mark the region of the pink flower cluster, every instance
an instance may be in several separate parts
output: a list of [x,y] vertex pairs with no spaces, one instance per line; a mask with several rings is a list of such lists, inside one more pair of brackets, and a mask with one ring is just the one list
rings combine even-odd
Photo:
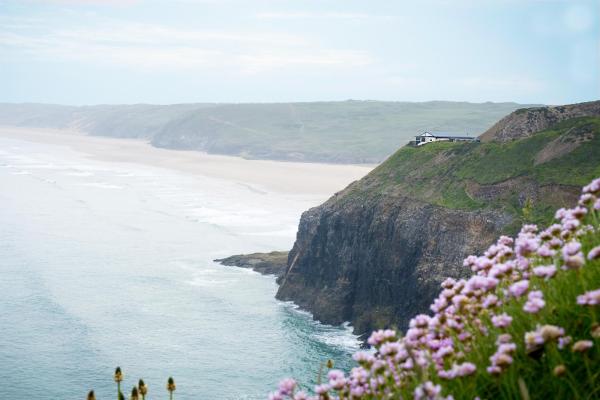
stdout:
[[[481,336],[495,335],[496,351],[489,358],[490,363],[482,373],[500,375],[513,364],[513,357],[519,346],[508,332],[514,317],[506,313],[504,305],[515,304],[526,313],[544,315],[545,301],[543,290],[548,281],[574,270],[585,268],[586,262],[600,258],[600,246],[594,248],[584,256],[580,238],[596,229],[583,223],[589,213],[597,213],[600,208],[600,178],[584,187],[577,208],[561,209],[556,212],[557,223],[541,231],[534,225],[524,225],[515,239],[503,236],[480,256],[468,256],[463,264],[475,273],[468,279],[446,279],[441,285],[441,292],[430,307],[433,315],[420,314],[413,318],[404,337],[399,338],[394,330],[377,330],[367,340],[376,352],[357,352],[353,358],[358,364],[347,377],[342,371],[332,370],[327,377],[329,381],[314,388],[315,396],[311,397],[302,392],[295,393],[295,380],[284,380],[270,399],[275,400],[286,398],[297,400],[311,399],[320,400],[338,399],[392,398],[395,393],[406,393],[408,387],[414,399],[453,399],[443,390],[442,382],[466,377],[478,372],[476,365],[468,361],[468,354],[477,347],[476,339]],[[521,338],[521,346],[530,354],[544,350],[545,346],[555,342],[560,350],[566,348],[572,340],[562,327],[549,324],[541,324]],[[585,293],[577,297],[577,303],[584,306],[600,305],[600,288]],[[591,347],[590,341],[578,341],[572,351],[582,352]],[[430,380],[418,380],[425,376]]]
[[600,305],[600,289],[596,289],[596,290],[589,291],[577,297],[577,304],[582,305],[586,305],[593,306]]
[[516,351],[517,347],[512,341],[511,335],[507,334],[500,334],[496,340],[497,350],[490,358],[491,365],[487,368],[487,372],[493,375],[499,375],[513,363],[512,354]]

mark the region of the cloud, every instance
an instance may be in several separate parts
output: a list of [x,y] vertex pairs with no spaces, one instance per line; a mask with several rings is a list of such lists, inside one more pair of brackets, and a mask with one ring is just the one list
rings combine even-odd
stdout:
[[566,11],[563,18],[565,27],[570,31],[575,32],[584,32],[588,30],[593,27],[594,23],[594,14],[593,10],[586,6],[582,4],[576,4],[569,7]]
[[36,21],[36,30],[24,21],[18,23],[0,25],[0,48],[36,59],[77,61],[112,66],[122,66],[136,68],[170,68],[179,69],[200,68],[225,69],[246,73],[259,73],[276,69],[301,66],[326,68],[330,66],[349,68],[366,65],[373,61],[366,52],[355,50],[324,48],[302,36],[271,32],[190,30],[161,25],[110,21],[95,27],[67,27],[45,26]]
[[143,0],[29,0],[30,2],[37,3],[52,3],[62,5],[94,5],[117,6],[128,6],[136,4],[141,2]]
[[428,80],[424,78],[413,77],[397,76],[391,76],[384,79],[383,82],[386,84],[403,88],[407,88],[411,87],[412,88],[419,87],[428,83]]
[[540,81],[532,78],[524,77],[490,77],[475,76],[471,77],[465,77],[452,80],[452,83],[459,87],[474,88],[484,91],[497,91],[495,92],[511,90],[517,92],[537,92],[544,88],[544,84]]
[[302,12],[263,12],[255,14],[255,17],[262,19],[332,19],[353,20],[378,19],[387,19],[396,18],[393,16],[386,16],[358,13],[327,12],[322,13]]

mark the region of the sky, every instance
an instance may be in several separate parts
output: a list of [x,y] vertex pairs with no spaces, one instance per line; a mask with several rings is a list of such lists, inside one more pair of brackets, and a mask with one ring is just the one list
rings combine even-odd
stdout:
[[418,1],[360,0],[0,0],[0,102],[36,102],[79,105],[93,104],[223,102],[286,102],[290,101],[363,100],[423,101],[436,100],[562,104],[600,99],[600,0],[422,0]]

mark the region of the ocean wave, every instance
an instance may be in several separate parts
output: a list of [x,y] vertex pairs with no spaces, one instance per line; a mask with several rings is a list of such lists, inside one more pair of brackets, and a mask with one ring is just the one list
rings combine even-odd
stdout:
[[66,173],[66,175],[73,176],[82,177],[93,176],[94,174],[90,172],[82,171],[78,172],[70,172]]
[[325,324],[313,319],[313,314],[310,312],[301,308],[296,304],[290,301],[285,301],[283,302],[279,302],[280,305],[292,311],[297,315],[307,319],[314,329],[313,337],[319,341],[329,346],[339,348],[345,351],[352,352],[356,351],[360,349],[361,343],[358,336],[353,333],[353,329],[350,323],[346,322],[339,326]]
[[81,185],[85,186],[98,188],[105,189],[123,189],[123,187],[121,186],[107,183],[99,182],[93,182],[91,183],[85,183]]

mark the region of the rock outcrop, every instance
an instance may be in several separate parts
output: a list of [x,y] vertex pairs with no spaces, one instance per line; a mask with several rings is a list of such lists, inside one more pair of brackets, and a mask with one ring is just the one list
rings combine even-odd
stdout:
[[484,142],[494,141],[499,142],[505,142],[528,137],[538,132],[549,128],[562,121],[578,117],[595,116],[600,116],[600,101],[591,102],[560,106],[552,106],[520,109],[510,114],[499,121],[479,137]]
[[265,275],[274,275],[278,277],[278,282],[287,267],[288,251],[274,251],[269,253],[256,253],[244,255],[235,255],[222,259],[216,259],[215,261],[227,266],[235,266],[243,268],[248,268]]

